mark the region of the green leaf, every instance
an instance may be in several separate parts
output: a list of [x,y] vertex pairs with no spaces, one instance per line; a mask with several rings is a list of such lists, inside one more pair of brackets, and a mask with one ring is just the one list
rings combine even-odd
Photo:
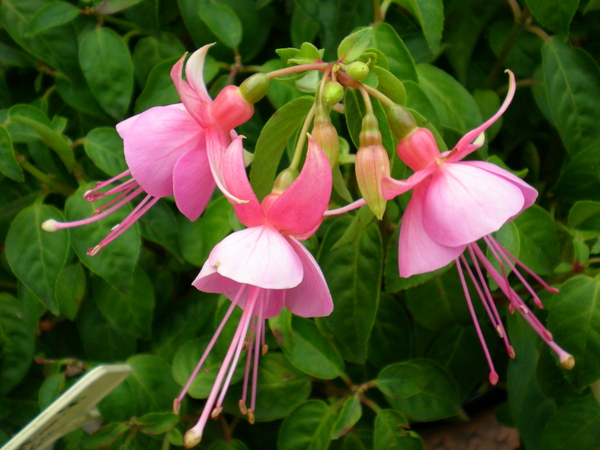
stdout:
[[555,37],[546,42],[542,48],[542,52],[547,95],[549,107],[565,147],[571,155],[575,155],[587,147],[597,143],[600,138],[600,130],[597,125],[597,119],[600,115],[600,104],[594,100],[600,97],[600,70],[593,58],[582,50],[570,47],[559,38]]
[[397,361],[409,359],[411,354],[411,346],[412,336],[410,319],[405,309],[392,296],[385,294],[381,294],[380,301],[374,326],[371,336],[368,352],[368,359],[375,367],[380,368]]
[[349,35],[342,40],[337,50],[338,60],[346,64],[357,60],[360,56],[369,46],[373,30],[371,27],[365,27]]
[[365,205],[359,209],[357,214],[353,217],[352,221],[339,240],[333,245],[332,250],[343,246],[352,242],[373,222],[374,216],[369,207]]
[[10,135],[6,128],[2,125],[0,125],[0,172],[6,176],[16,181],[20,182],[24,181],[24,178],[22,170],[16,159]]
[[[435,135],[440,133],[437,130],[443,131],[442,124],[435,107],[421,87],[416,82],[410,81],[404,81],[403,85],[406,91],[406,101],[405,105],[410,111],[414,110],[420,114],[423,118],[423,123],[419,123],[419,117],[415,116],[418,125],[429,128]],[[436,141],[441,151],[446,145],[443,141],[436,136]],[[431,130],[432,125],[437,131]],[[440,140],[443,146],[440,146]]]
[[413,420],[426,421],[431,421],[452,416],[456,414],[460,405],[459,394],[459,389],[454,380],[443,368],[433,361],[425,359],[417,359],[403,364],[409,364],[414,365],[420,368],[425,379],[425,387],[418,393],[406,398],[399,398],[385,397],[388,401],[395,409]]
[[549,420],[544,430],[541,440],[541,447],[545,450],[567,450],[575,448],[579,450],[594,450],[600,448],[600,433],[597,432],[600,428],[600,407],[594,399],[589,397],[576,400],[559,408],[555,415]]
[[111,423],[101,428],[96,431],[86,439],[84,446],[85,449],[103,448],[113,442],[123,434],[129,430],[129,425],[125,423]]
[[86,153],[94,163],[98,167],[110,176],[114,177],[124,172],[128,169],[124,156],[123,143],[122,139],[114,128],[101,127],[96,128],[89,132],[85,139],[84,148]]
[[[99,242],[109,234],[112,228],[123,220],[132,210],[131,205],[126,205],[104,218],[83,226],[75,227],[70,229],[71,241],[76,254],[86,267],[103,278],[110,284],[124,294],[128,294],[132,281],[134,269],[140,253],[141,242],[139,229],[137,224],[133,224],[128,230],[108,245],[99,253],[92,257],[87,255],[88,249],[94,248]],[[80,187],[74,194],[67,199],[65,206],[65,213],[68,221],[74,221],[89,218],[99,206],[107,202],[104,198],[92,204],[83,198],[83,194],[94,187],[94,182]],[[65,231],[58,230],[56,234],[65,233]]]
[[[150,36],[140,39],[135,46],[132,59],[135,77],[141,87],[145,87],[146,82],[151,71],[159,64],[166,61],[172,62],[170,67],[185,53],[186,49],[176,36],[170,33],[163,32],[158,37]],[[173,83],[170,84],[174,87]]]
[[242,24],[234,11],[229,7],[224,4],[205,4],[200,7],[199,13],[200,17],[204,22],[223,44],[232,49],[238,47],[242,38]]
[[423,33],[432,52],[433,53],[438,53],[444,24],[444,9],[442,0],[393,0],[408,10],[412,16],[416,18],[421,26]]
[[280,160],[288,141],[302,124],[314,102],[314,97],[305,96],[296,99],[279,109],[267,122],[261,132],[254,151],[254,159],[250,171],[250,179],[252,187],[259,200],[269,194],[276,176]]
[[141,2],[143,0],[103,0],[100,4],[95,10],[97,13],[106,15],[115,13],[130,7],[136,4]]
[[73,170],[75,162],[73,150],[65,138],[54,130],[51,123],[43,112],[34,106],[21,104],[12,107],[9,111],[9,119],[13,122],[30,127],[38,133],[40,139],[57,153],[69,171]]
[[58,373],[52,375],[45,379],[39,391],[38,399],[40,410],[44,410],[46,408],[59,397],[63,390],[64,390],[66,377],[64,373]]
[[156,435],[165,433],[174,427],[179,421],[179,416],[173,413],[169,412],[167,413],[152,413],[146,414],[135,421],[136,426],[145,434],[152,435]]
[[374,450],[402,449],[403,450],[423,450],[423,444],[420,438],[414,433],[408,430],[409,424],[408,420],[401,414],[393,410],[387,409],[379,412],[375,420],[374,437]]
[[74,321],[77,315],[78,308],[82,301],[85,294],[86,282],[85,274],[81,264],[77,263],[65,266],[61,272],[57,281],[56,290],[56,297],[60,311],[70,320]]
[[55,294],[57,281],[69,253],[69,231],[59,231],[55,233],[49,233],[41,229],[41,224],[45,221],[52,218],[62,218],[61,214],[56,208],[52,206],[35,203],[19,213],[12,222],[6,240],[6,256],[13,272],[44,304],[55,315],[59,315],[59,309]]
[[223,441],[217,441],[213,442],[209,448],[209,450],[248,450],[248,447],[241,441],[234,439],[233,440]]
[[294,7],[293,9],[290,27],[290,33],[293,47],[300,47],[304,43],[313,41],[319,29],[319,25],[299,7]]
[[287,358],[295,367],[312,376],[322,379],[332,379],[337,377],[344,369],[344,363],[340,355],[330,342],[320,334],[316,326],[313,321],[292,315],[291,327],[293,345],[285,345],[289,340],[278,341]]
[[600,202],[592,201],[584,201],[586,200],[575,203],[569,212],[567,226],[570,228],[575,228],[582,230],[596,231],[600,234]]
[[343,218],[335,221],[325,236],[320,250],[318,260],[329,286],[335,305],[333,313],[326,319],[334,334],[335,344],[347,361],[363,364],[367,356],[368,344],[378,307],[383,253],[380,233],[376,225],[372,224],[368,227],[351,243],[331,251],[335,242],[339,240],[342,232],[349,224],[348,219]]
[[410,397],[417,394],[425,389],[427,380],[423,371],[418,364],[414,364],[410,362],[392,364],[384,368],[379,374],[376,381],[379,389],[389,397],[401,399]]
[[371,69],[377,76],[379,82],[377,89],[397,104],[404,105],[406,98],[406,91],[402,82],[391,73],[382,67],[376,66]]
[[134,80],[133,67],[131,56],[127,47],[119,35],[111,29],[104,27],[99,27],[85,34],[79,45],[79,61],[86,80],[94,96],[103,109],[115,119],[120,120],[124,118],[132,96]]
[[375,27],[372,39],[375,47],[387,56],[389,65],[389,71],[401,81],[411,80],[418,84],[419,79],[413,59],[405,45],[394,29],[388,23],[382,23]]
[[77,18],[80,14],[79,9],[69,3],[61,1],[48,4],[36,12],[29,25],[28,31],[28,35],[34,35],[44,30],[65,24]]
[[[482,123],[481,113],[475,101],[469,92],[457,81],[447,73],[436,67],[424,64],[421,64],[416,67],[419,74],[420,86],[426,94],[436,110],[445,129],[449,129],[461,135],[478,126]],[[455,143],[446,142],[449,146]]]
[[587,199],[600,200],[600,141],[599,141],[576,153],[572,153],[562,165],[557,184],[554,190],[562,199],[568,201],[585,200]]
[[331,431],[331,439],[337,439],[346,434],[360,419],[362,415],[362,408],[360,398],[357,396],[352,396],[345,401],[341,411]]
[[137,268],[133,276],[133,286],[128,295],[123,295],[100,277],[94,277],[91,284],[94,301],[102,314],[113,327],[120,331],[140,339],[150,339],[151,335],[154,305],[154,290],[150,281],[142,269]]
[[560,293],[554,295],[549,306],[547,326],[553,334],[555,341],[575,358],[575,367],[570,371],[563,372],[575,388],[579,391],[600,378],[600,277],[590,278],[586,276],[577,276],[566,281],[561,287]]
[[543,26],[558,34],[567,35],[569,30],[569,26],[574,15],[577,10],[579,4],[579,0],[526,0],[527,5],[531,11],[535,19],[539,21]]
[[163,106],[176,103],[180,101],[179,95],[170,76],[170,72],[177,59],[173,58],[162,62],[156,65],[150,72],[142,92],[135,102],[134,112],[138,114],[156,106]]
[[33,361],[35,346],[35,338],[33,332],[25,320],[21,305],[17,299],[6,293],[0,293],[0,393],[5,394],[14,388],[21,380],[25,375],[30,365]]
[[324,450],[328,448],[332,428],[334,424],[335,418],[330,409],[322,400],[311,400],[297,407],[283,422],[279,430],[277,445],[278,450]]

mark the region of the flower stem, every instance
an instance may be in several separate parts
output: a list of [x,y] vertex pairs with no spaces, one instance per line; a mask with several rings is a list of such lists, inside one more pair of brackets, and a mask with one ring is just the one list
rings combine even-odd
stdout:
[[305,144],[309,126],[312,122],[315,112],[316,108],[316,101],[312,106],[306,118],[300,133],[294,152],[293,158],[291,163],[290,168],[297,170],[302,156],[304,144]]
[[361,394],[360,398],[361,402],[370,408],[377,414],[379,415],[382,411],[381,407],[380,407],[374,402],[368,398]]
[[273,71],[266,74],[269,79],[272,79],[287,75],[305,71],[316,70],[323,71],[331,64],[323,62],[322,63],[318,63],[301,65],[293,66]]
[[19,154],[15,152],[16,158],[19,164],[22,168],[48,187],[51,191],[69,196],[75,192],[75,190],[57,181],[53,178],[44,173],[28,161],[26,160],[24,156]]

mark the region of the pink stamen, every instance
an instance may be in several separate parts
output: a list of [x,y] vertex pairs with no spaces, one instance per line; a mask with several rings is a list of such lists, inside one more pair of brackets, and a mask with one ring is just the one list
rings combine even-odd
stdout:
[[[139,185],[136,184],[131,186],[123,192],[116,197],[112,199],[105,204],[97,208],[92,214],[92,216],[95,216],[119,201],[126,196],[134,189]],[[93,195],[91,199],[88,199],[88,202],[93,202],[104,196],[99,196]]]
[[243,386],[242,398],[239,403],[240,410],[241,414],[246,415],[247,411],[246,403],[247,403],[248,384],[251,362],[251,357],[253,345],[254,345],[252,337],[255,332],[256,328],[256,320],[252,325],[250,335],[251,337],[248,342],[248,349],[246,361],[244,377]]
[[366,205],[366,201],[362,198],[361,198],[343,207],[331,210],[329,210],[325,211],[324,216],[330,216],[342,214],[349,211],[356,209],[362,206]]
[[459,259],[456,260],[456,265],[469,309],[475,327],[490,369],[489,379],[491,384],[494,385],[498,382],[499,377],[496,371],[495,371],[491,356],[488,349],[475,312],[470,296],[462,268],[461,263],[467,266],[468,264],[464,255],[460,255]]
[[132,175],[130,170],[126,170],[126,171],[110,179],[98,182],[96,184],[94,188],[84,193],[83,198],[87,199],[89,194],[91,194],[100,189],[126,176]]
[[138,186],[139,185],[136,180],[132,178],[113,188],[108,191],[104,192],[100,192],[96,193],[94,189],[86,192],[83,197],[89,201],[87,202],[92,202],[105,197],[110,196],[123,191],[128,191]]
[[256,402],[257,386],[258,374],[259,358],[261,351],[260,339],[263,333],[264,325],[264,307],[267,302],[265,301],[264,292],[260,299],[259,312],[257,319],[257,326],[256,341],[254,350],[253,373],[252,386],[251,401],[251,405],[250,410],[255,411],[256,409]]

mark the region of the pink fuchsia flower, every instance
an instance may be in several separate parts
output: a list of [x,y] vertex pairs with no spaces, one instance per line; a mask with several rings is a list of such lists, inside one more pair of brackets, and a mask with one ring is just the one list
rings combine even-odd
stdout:
[[[431,131],[419,127],[400,140],[397,148],[398,155],[416,173],[403,182],[387,177],[382,182],[382,193],[388,200],[413,188],[413,194],[403,217],[399,240],[399,272],[402,277],[433,271],[455,261],[473,319],[490,367],[490,380],[493,385],[498,379],[474,311],[466,284],[463,268],[467,271],[499,336],[503,338],[509,355],[514,358],[514,351],[508,341],[504,328],[481,269],[481,264],[511,302],[511,311],[517,309],[540,336],[556,352],[564,368],[573,368],[573,357],[560,348],[554,341],[550,333],[532,313],[508,282],[507,273],[512,270],[530,293],[536,305],[542,307],[540,299],[519,271],[517,266],[532,276],[550,292],[557,292],[503,247],[490,235],[534,203],[538,192],[514,175],[493,164],[479,161],[460,161],[483,144],[483,132],[497,120],[510,104],[515,92],[514,75],[511,71],[507,97],[497,113],[480,126],[466,134],[451,151],[440,154]],[[482,238],[501,268],[501,276],[475,242]],[[463,254],[467,248],[475,269],[474,274]]]
[[[41,226],[48,231],[85,225],[102,219],[138,196],[146,194],[136,208],[97,245],[88,251],[88,255],[92,256],[125,231],[161,198],[173,195],[178,209],[191,221],[196,220],[204,210],[213,192],[215,185],[206,150],[206,137],[210,135],[222,144],[213,151],[224,151],[231,139],[232,128],[248,120],[253,114],[253,105],[244,99],[238,87],[230,86],[223,90],[213,103],[203,81],[204,60],[210,45],[206,45],[193,53],[185,66],[187,81],[182,78],[185,55],[172,67],[171,76],[184,103],[155,107],[119,123],[116,127],[124,142],[125,159],[129,169],[112,179],[98,183],[94,188],[83,195],[90,202],[115,194],[114,199],[96,210],[91,218],[73,222],[60,223],[50,219]],[[104,192],[100,191],[114,182],[127,177],[126,181]]]
[[[273,192],[259,203],[250,186],[244,169],[241,137],[234,140],[218,161],[220,183],[230,197],[244,200],[232,201],[237,217],[247,228],[229,235],[214,248],[193,284],[198,290],[223,294],[233,302],[226,315],[179,398],[174,401],[175,410],[202,365],[233,309],[237,306],[243,309],[242,317],[198,422],[186,435],[184,441],[187,449],[199,443],[209,416],[216,417],[222,409],[222,403],[245,343],[248,349],[242,399],[239,403],[242,414],[247,414],[252,424],[254,420],[259,355],[264,351],[265,319],[276,316],[285,306],[294,314],[304,317],[328,316],[333,308],[331,296],[320,268],[310,253],[299,241],[310,237],[320,224],[328,204],[331,191],[331,171],[328,159],[312,138],[309,139],[306,161],[300,174],[291,184],[283,180],[283,189],[278,189],[278,181]],[[248,387],[252,365],[250,404],[248,409]]]

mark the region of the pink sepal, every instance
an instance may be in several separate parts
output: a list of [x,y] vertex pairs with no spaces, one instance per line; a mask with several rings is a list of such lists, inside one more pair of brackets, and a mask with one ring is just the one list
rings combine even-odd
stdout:
[[181,157],[175,165],[173,176],[173,182],[174,195],[177,207],[190,221],[194,221],[198,219],[204,210],[210,199],[215,187],[215,183],[208,163],[207,152],[205,151],[190,150]]
[[388,176],[384,176],[382,179],[382,194],[388,201],[412,189],[424,180],[438,169],[437,167],[431,167],[426,169],[418,171],[405,180],[396,180]]

